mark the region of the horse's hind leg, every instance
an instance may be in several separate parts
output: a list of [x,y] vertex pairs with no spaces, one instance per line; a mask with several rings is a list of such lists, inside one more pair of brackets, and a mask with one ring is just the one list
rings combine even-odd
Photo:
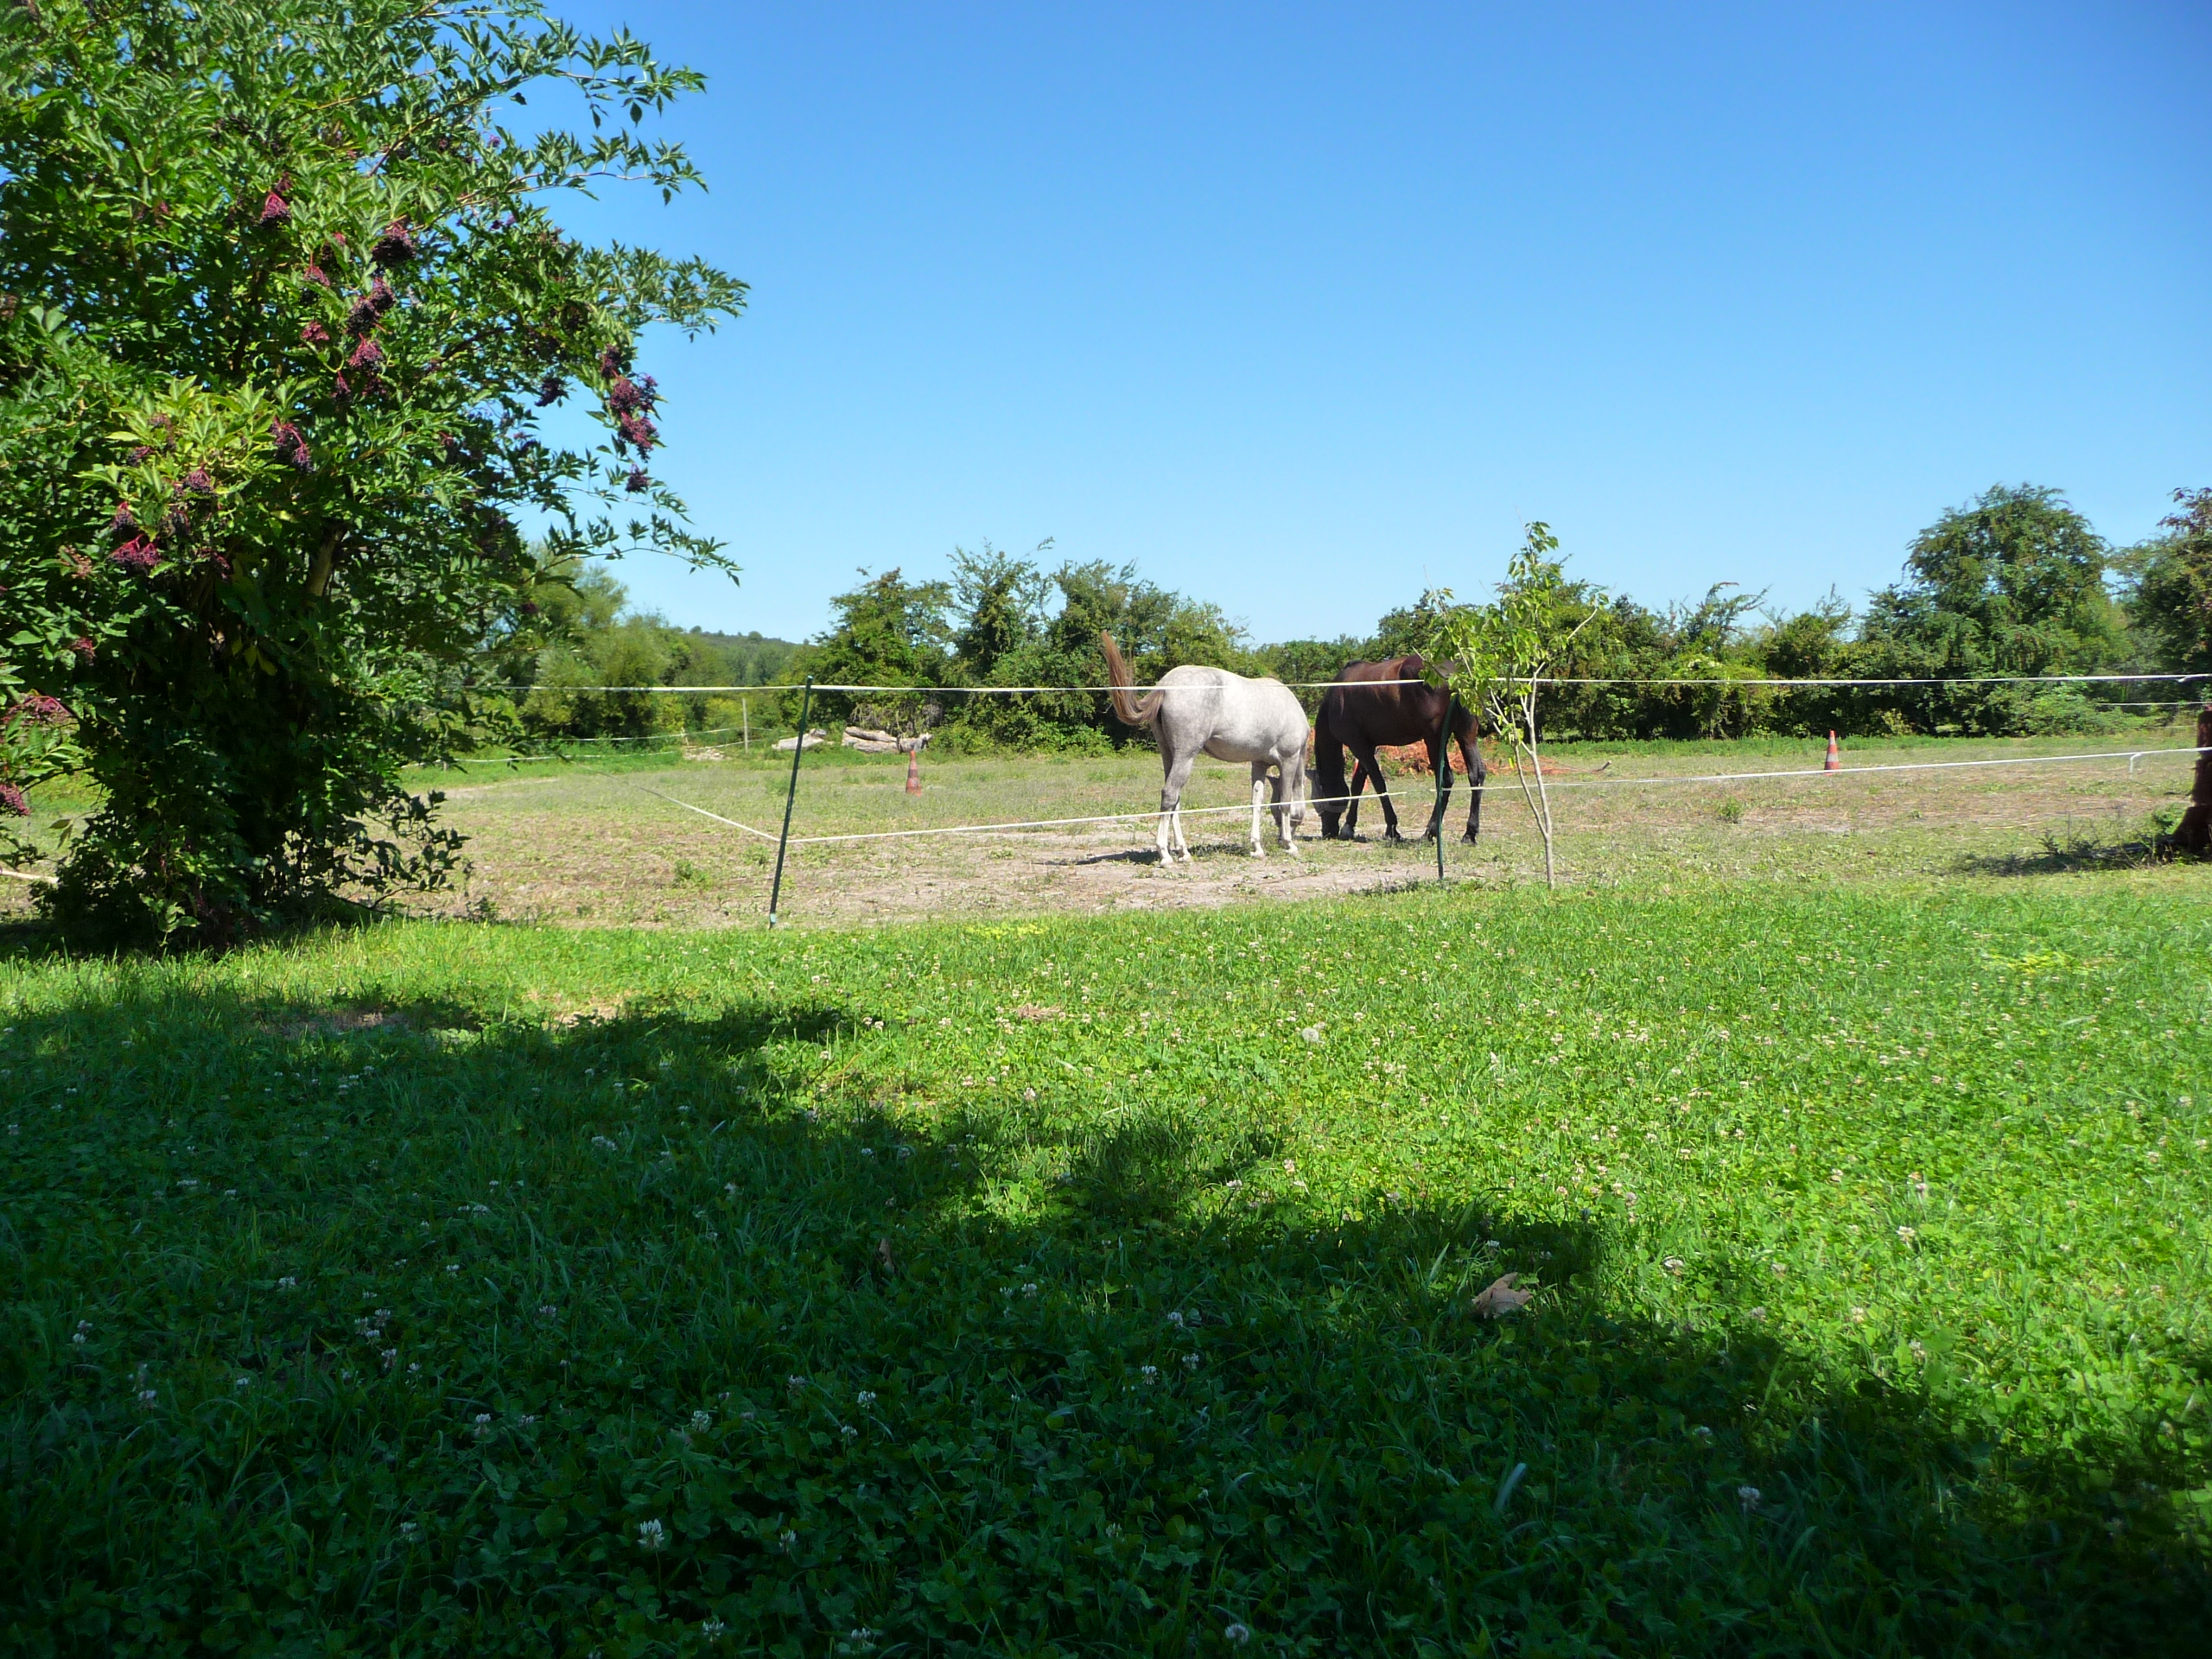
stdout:
[[1183,839],[1179,803],[1196,760],[1196,749],[1169,758],[1161,794],[1160,815],[1156,838],[1160,863],[1168,864],[1173,856],[1170,842],[1179,848],[1185,862],[1191,858],[1186,842]]
[[1487,769],[1479,752],[1479,734],[1471,721],[1459,744],[1469,780],[1471,804],[1464,839],[1471,844],[1478,840],[1480,819]]
[[1273,814],[1275,826],[1282,846],[1287,854],[1294,858],[1300,855],[1294,832],[1304,818],[1304,798],[1290,767],[1287,765],[1279,769],[1273,788]]

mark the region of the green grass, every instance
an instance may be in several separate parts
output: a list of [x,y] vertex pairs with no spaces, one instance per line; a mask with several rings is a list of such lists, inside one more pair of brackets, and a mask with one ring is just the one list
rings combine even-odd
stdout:
[[[14,1653],[780,1653],[1231,1651],[1387,1653],[2116,1653],[2199,1649],[2212,1560],[2211,1224],[2212,919],[2200,891],[2074,879],[1934,892],[1403,894],[1284,909],[798,935],[646,935],[410,925],[167,965],[66,961],[22,948],[2,963],[0,1643]],[[1508,1270],[1541,1285],[1532,1310],[1493,1324],[1471,1317],[1472,1293]]]

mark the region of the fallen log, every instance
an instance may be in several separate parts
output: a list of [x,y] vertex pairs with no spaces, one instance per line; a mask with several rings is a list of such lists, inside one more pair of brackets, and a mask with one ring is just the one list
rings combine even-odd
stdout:
[[848,726],[844,729],[842,745],[864,753],[914,753],[925,747],[930,740],[930,734],[925,733],[914,736],[901,736],[881,729]]

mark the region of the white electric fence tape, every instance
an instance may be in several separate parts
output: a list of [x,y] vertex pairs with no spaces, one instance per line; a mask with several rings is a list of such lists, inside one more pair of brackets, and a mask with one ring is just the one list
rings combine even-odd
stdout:
[[[1739,679],[1704,677],[1600,678],[1540,677],[1515,682],[1541,686],[1597,686],[1643,685],[1738,689],[1806,687],[1882,687],[2040,684],[2181,683],[2212,680],[2212,673],[2168,673],[1865,678]],[[1109,693],[1118,689],[1139,696],[1155,691],[1212,690],[1211,683],[1179,686],[1046,685],[950,687],[815,683],[814,692],[892,694],[914,696]],[[715,685],[548,686],[506,683],[472,689],[529,692],[543,690],[550,695],[614,693],[656,695],[732,695],[801,691],[800,684]],[[1430,684],[1417,678],[1385,681],[1282,682],[1294,690]]]
[[[1823,768],[1666,777],[1546,780],[1547,789],[1726,783],[2003,766],[2026,766],[2127,759],[2131,776],[2139,759],[2212,752],[2192,747],[2139,751],[2109,751],[2054,756],[2029,756],[1948,762],[1881,764],[1828,771]],[[838,843],[972,834],[976,835],[1158,819],[1162,814],[1155,810],[1062,818],[790,837],[790,845]],[[642,785],[632,785],[671,804],[773,844],[778,836]],[[1183,817],[1252,812],[1249,801],[1234,805],[1182,809]],[[1357,797],[1307,798],[1306,807],[1344,804]],[[1275,804],[1263,800],[1262,812],[1272,813]]]

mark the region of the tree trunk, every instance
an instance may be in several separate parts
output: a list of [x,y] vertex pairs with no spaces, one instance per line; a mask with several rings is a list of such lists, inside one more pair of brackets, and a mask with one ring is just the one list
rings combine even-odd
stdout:
[[2177,849],[2201,856],[2212,853],[2212,702],[2206,703],[2199,714],[2195,741],[2198,751],[2190,802],[2172,838]]

